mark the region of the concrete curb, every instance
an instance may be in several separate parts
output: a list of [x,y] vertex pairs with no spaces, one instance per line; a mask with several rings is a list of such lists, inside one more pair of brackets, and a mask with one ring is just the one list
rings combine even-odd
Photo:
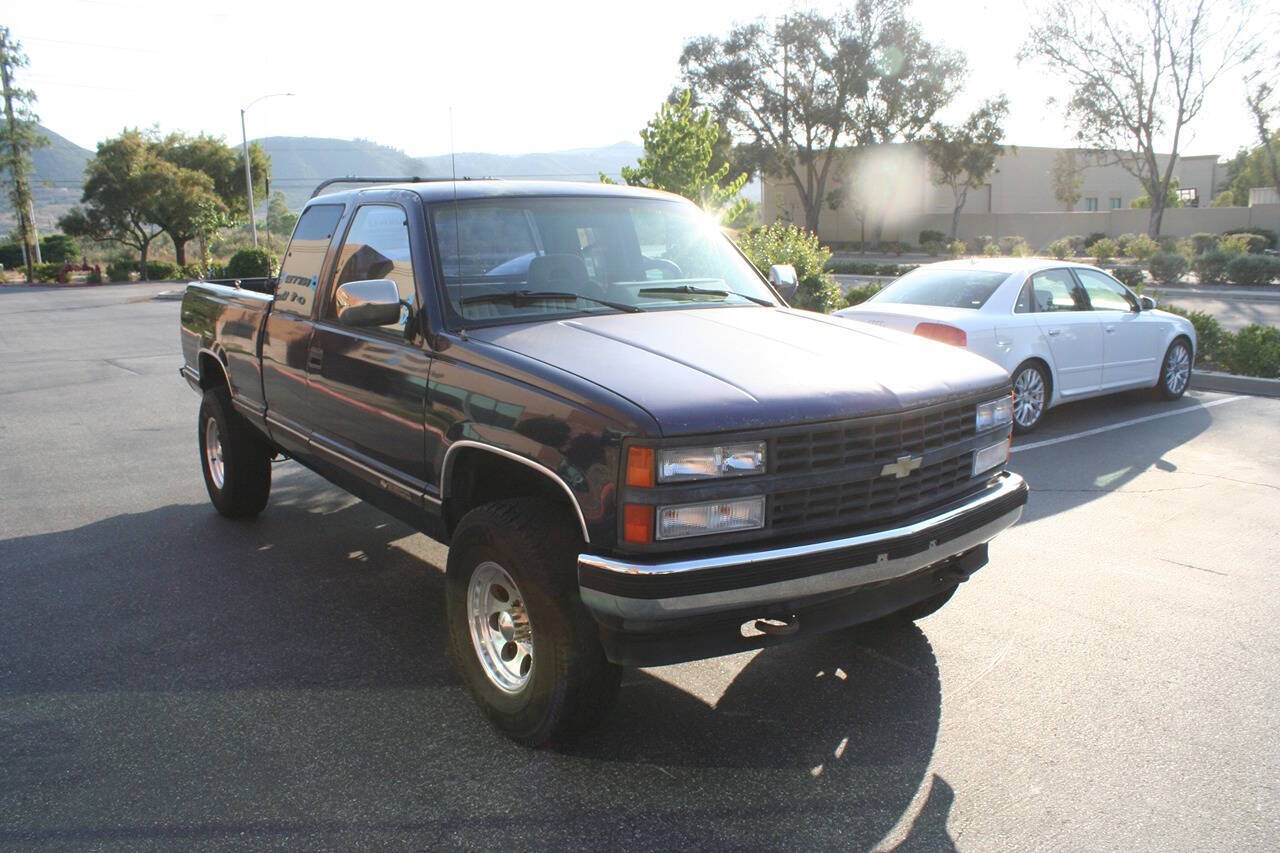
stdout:
[[1242,376],[1211,371],[1195,370],[1192,374],[1190,388],[1201,390],[1271,397],[1280,397],[1280,379],[1270,379],[1248,376]]

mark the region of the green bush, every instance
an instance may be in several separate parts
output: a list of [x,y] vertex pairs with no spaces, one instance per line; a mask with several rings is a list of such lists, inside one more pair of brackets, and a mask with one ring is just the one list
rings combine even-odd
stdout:
[[[230,278],[251,278],[272,276],[275,272],[275,260],[273,255],[264,249],[241,249],[234,254],[226,265],[226,275]],[[818,244],[816,236],[810,235],[815,248],[829,257],[829,253]],[[781,263],[791,263],[791,261],[773,260],[762,268],[766,272],[770,264]],[[799,275],[800,266],[796,266]],[[816,268],[821,269],[821,262]],[[803,229],[795,228],[798,232]],[[803,286],[803,274],[801,280]]]
[[116,282],[129,282],[131,274],[137,271],[137,262],[127,261],[115,260],[108,263],[106,270],[106,276],[109,281]]
[[1000,257],[1002,254],[1000,247],[997,243],[988,243],[982,250],[982,255],[989,257]]
[[1262,240],[1256,235],[1224,235],[1219,241],[1218,245],[1221,250],[1230,254],[1235,255],[1245,254],[1249,253],[1250,244],[1254,240]]
[[103,284],[104,278],[101,267],[95,264],[90,270],[86,278],[86,283],[91,284]]
[[1072,253],[1072,248],[1070,238],[1061,238],[1051,242],[1047,248],[1049,254],[1058,260],[1062,260],[1068,257]]
[[1168,252],[1175,252],[1179,250],[1180,242],[1179,238],[1168,235],[1160,235],[1157,239],[1161,251]]
[[1184,317],[1193,324],[1196,334],[1196,352],[1197,364],[1212,364],[1220,362],[1224,353],[1224,347],[1229,345],[1231,336],[1224,332],[1217,319],[1208,313],[1200,311],[1188,311],[1174,305],[1162,306],[1162,310]]
[[1217,249],[1213,249],[1197,255],[1192,264],[1192,268],[1201,284],[1218,284],[1226,281],[1228,265],[1233,256],[1231,253]]
[[931,229],[926,229],[919,232],[918,243],[922,246],[932,242],[942,243],[945,244],[949,239],[946,234],[940,231]]
[[967,246],[965,242],[959,240],[955,240],[946,245],[947,253],[950,257],[955,258],[963,256],[967,250]]
[[1223,356],[1224,366],[1233,373],[1266,378],[1280,378],[1280,329],[1252,323],[1230,337],[1230,345],[1226,347]]
[[1094,258],[1100,263],[1105,263],[1115,256],[1118,250],[1118,244],[1113,240],[1106,237],[1102,237],[1089,244],[1087,248],[1088,254]]
[[[796,270],[800,288],[790,302],[796,307],[828,313],[843,305],[844,297],[832,278],[824,271],[831,259],[831,252],[821,245],[816,235],[798,226],[781,223],[748,229],[739,236],[739,247],[758,269],[766,272],[773,264],[791,264]],[[234,255],[227,267],[227,275],[234,277],[246,277],[248,273],[240,272],[236,262],[246,251]],[[269,262],[270,256],[258,250]]]
[[190,263],[180,267],[179,270],[183,279],[190,280],[199,280],[203,278],[203,271],[199,263]]
[[929,256],[937,256],[945,251],[947,244],[943,241],[929,241],[922,244],[922,248]]
[[1095,243],[1102,239],[1108,239],[1108,235],[1104,232],[1093,232],[1083,238],[1082,245],[1082,249],[1086,251]]
[[1087,243],[1087,237],[1080,235],[1070,235],[1063,238],[1069,243],[1071,256],[1078,256],[1083,254]]
[[1176,252],[1161,251],[1151,256],[1147,266],[1153,278],[1158,282],[1165,284],[1173,284],[1179,281],[1188,270],[1189,264],[1185,256]]
[[999,238],[998,243],[1002,255],[1014,255],[1017,248],[1021,245],[1026,245],[1025,239],[1018,235],[1009,235]]
[[1192,235],[1188,238],[1192,247],[1193,253],[1197,256],[1213,250],[1217,247],[1217,237],[1211,233],[1199,232]]
[[181,268],[176,264],[168,261],[148,261],[146,266],[147,274],[147,279],[151,281],[164,281],[178,279]]
[[1140,235],[1133,233],[1125,233],[1115,238],[1118,248],[1118,254],[1126,257],[1129,253],[1129,246],[1130,242],[1138,238]]
[[1154,255],[1159,249],[1159,245],[1149,237],[1145,235],[1137,235],[1129,240],[1124,253],[1138,260],[1143,261],[1148,259]]
[[1008,255],[1016,257],[1028,257],[1032,255],[1033,251],[1029,244],[1024,240],[1020,238],[1008,246]]
[[985,248],[993,242],[993,237],[989,235],[979,235],[967,241],[967,249],[969,254],[976,255],[985,254]]
[[1246,285],[1267,285],[1280,276],[1280,258],[1264,255],[1236,255],[1227,263],[1227,279],[1235,284]]
[[874,282],[866,282],[864,284],[851,288],[845,296],[844,308],[859,304],[868,300],[882,289],[884,285]]
[[80,246],[75,239],[63,234],[51,234],[40,239],[42,261],[64,264],[69,262],[79,264],[82,254]]
[[1110,270],[1111,274],[1131,289],[1138,290],[1144,285],[1145,279],[1142,268],[1138,266],[1118,266]]
[[46,262],[33,266],[33,273],[35,282],[42,283],[56,283],[63,267],[63,262]]
[[1262,248],[1277,249],[1277,233],[1270,229],[1254,226],[1246,226],[1237,228],[1229,229],[1223,232],[1223,235],[1250,234],[1260,236],[1265,239],[1265,244]]
[[843,275],[877,275],[879,265],[875,263],[854,260],[832,259],[824,266],[827,272]]

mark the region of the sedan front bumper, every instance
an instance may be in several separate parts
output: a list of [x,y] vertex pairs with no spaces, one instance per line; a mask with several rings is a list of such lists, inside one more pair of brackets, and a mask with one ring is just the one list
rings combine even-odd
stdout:
[[737,630],[744,622],[765,617],[798,623],[800,631],[812,632],[797,614],[820,609],[824,624],[833,621],[833,609],[845,611],[844,625],[869,620],[938,594],[985,563],[985,544],[1020,518],[1030,490],[1021,476],[1007,472],[998,475],[985,490],[920,518],[859,535],[767,549],[657,562],[640,562],[583,554],[578,557],[579,586],[584,604],[600,624],[609,656],[619,662],[652,664],[726,653],[765,644],[774,637],[745,638]]

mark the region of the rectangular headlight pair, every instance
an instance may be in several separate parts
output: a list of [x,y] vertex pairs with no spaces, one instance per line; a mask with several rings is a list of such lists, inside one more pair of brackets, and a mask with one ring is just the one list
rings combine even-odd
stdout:
[[1012,420],[1012,396],[1006,396],[995,400],[980,404],[976,407],[975,422],[976,430],[980,432],[1011,424]]
[[766,442],[755,442],[698,447],[664,448],[657,452],[657,478],[659,482],[677,482],[704,479],[730,477],[764,473],[766,466]]

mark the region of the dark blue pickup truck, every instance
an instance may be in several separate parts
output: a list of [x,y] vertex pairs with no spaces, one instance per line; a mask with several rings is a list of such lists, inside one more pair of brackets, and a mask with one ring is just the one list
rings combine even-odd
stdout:
[[202,397],[198,431],[203,473],[212,502],[227,517],[254,517],[268,504],[272,458],[287,455],[448,546],[447,627],[459,671],[494,725],[517,741],[534,745],[599,719],[618,690],[621,665],[656,665],[734,652],[873,620],[911,620],[936,611],[987,558],[987,542],[1021,517],[1028,486],[1006,468],[1012,404],[1007,372],[976,356],[929,340],[788,308],[783,297],[694,204],[663,193],[603,185],[448,180],[380,185],[314,197],[302,212],[277,278],[257,288],[191,283],[182,304],[183,376]]

